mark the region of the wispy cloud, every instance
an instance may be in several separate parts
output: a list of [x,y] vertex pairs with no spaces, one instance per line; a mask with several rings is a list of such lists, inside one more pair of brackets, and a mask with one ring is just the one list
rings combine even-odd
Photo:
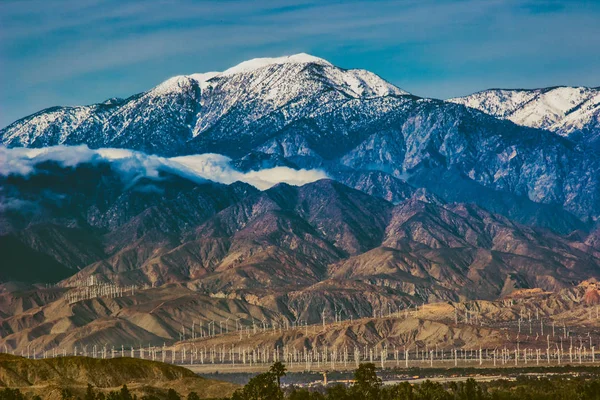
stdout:
[[205,154],[171,158],[160,157],[129,150],[108,148],[93,150],[84,145],[79,146],[56,146],[39,149],[0,147],[0,176],[19,175],[27,176],[35,172],[37,165],[45,162],[52,161],[64,167],[74,167],[83,163],[94,164],[105,162],[110,162],[114,170],[119,172],[125,182],[132,183],[143,177],[160,180],[161,172],[168,172],[200,183],[208,180],[221,183],[228,184],[238,181],[245,182],[254,186],[261,190],[267,189],[279,183],[286,183],[294,185],[301,185],[329,177],[321,170],[297,170],[286,167],[278,167],[246,172],[242,172],[232,167],[230,158],[217,154]]

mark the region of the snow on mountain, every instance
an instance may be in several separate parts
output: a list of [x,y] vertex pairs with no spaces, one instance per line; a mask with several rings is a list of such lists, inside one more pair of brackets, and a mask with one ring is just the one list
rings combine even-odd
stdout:
[[517,124],[530,127],[545,129],[576,141],[597,146],[600,141],[600,88],[574,87],[553,87],[549,88],[530,90],[516,90],[494,89],[479,92],[468,96],[450,99],[448,101],[468,106],[500,118],[508,119]]
[[1,142],[8,146],[43,147],[61,144],[65,145],[86,144],[92,148],[109,147],[127,148],[146,151],[150,153],[160,153],[159,148],[166,146],[173,146],[190,131],[190,127],[199,108],[200,90],[197,81],[184,76],[171,78],[147,92],[135,95],[127,99],[77,107],[54,107],[46,109],[17,121],[0,131]]
[[188,75],[186,76],[193,79],[202,84],[215,77],[221,74],[221,72],[213,71],[209,72],[203,73],[196,73]]
[[176,76],[167,80],[150,90],[126,99],[79,107],[53,107],[19,120],[0,131],[1,142],[8,146],[40,147],[53,145],[86,143],[92,147],[124,147],[159,154],[179,155],[201,152],[191,140],[220,124],[225,116],[237,115],[235,128],[230,125],[227,129],[238,130],[255,121],[279,119],[282,126],[293,120],[340,107],[350,99],[406,95],[407,93],[368,71],[341,69],[322,59],[305,54],[298,54],[288,57],[255,59],[240,64],[225,71]]
[[221,74],[223,76],[227,76],[242,73],[252,72],[252,71],[272,65],[289,64],[287,63],[296,64],[305,64],[310,63],[328,66],[334,66],[326,60],[304,53],[300,53],[295,55],[272,58],[257,58],[245,61],[233,67],[228,69]]

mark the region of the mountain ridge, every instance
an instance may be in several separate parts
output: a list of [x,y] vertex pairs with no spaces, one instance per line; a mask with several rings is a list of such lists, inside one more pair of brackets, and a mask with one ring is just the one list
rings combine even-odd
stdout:
[[[439,263],[454,265],[453,279],[467,279],[462,275],[477,258],[494,254],[497,272],[516,274],[517,261],[540,271],[540,276],[552,276],[551,283],[539,281],[537,275],[524,275],[520,281],[550,290],[562,287],[578,276],[564,269],[568,264],[562,252],[577,261],[582,279],[593,272],[599,255],[594,246],[596,233],[563,236],[538,228],[525,226],[473,204],[448,203],[423,189],[413,189],[396,204],[329,179],[316,181],[299,187],[282,183],[262,192],[240,182],[229,185],[188,181],[162,173],[162,177],[139,179],[133,186],[124,184],[101,162],[92,168],[83,164],[63,175],[53,166],[41,167],[42,178],[15,179],[5,186],[12,193],[22,193],[16,200],[37,198],[40,202],[38,214],[7,214],[9,234],[0,237],[0,243],[15,243],[42,253],[72,272],[65,285],[94,276],[98,279],[114,281],[124,285],[137,284],[160,285],[175,282],[189,282],[213,293],[223,293],[236,297],[248,292],[280,287],[311,286],[335,277],[327,275],[331,266],[352,258],[369,260],[368,253],[386,258],[386,249],[393,249],[422,267],[417,276],[425,277],[423,268],[432,268]],[[452,284],[438,283],[441,293],[430,293],[435,298],[452,298]],[[498,294],[504,290],[502,280],[478,295]],[[87,200],[73,208],[70,193],[82,193]],[[71,175],[62,192],[51,182]],[[150,192],[137,192],[150,184],[156,187]],[[42,200],[50,187],[56,192],[46,200]],[[102,196],[90,195],[99,191],[111,194]]]
[[545,88],[531,89],[490,89],[477,92],[467,96],[449,99],[448,101],[469,106],[500,118],[506,118],[520,125],[545,129],[595,149],[598,149],[598,128],[600,124],[600,87],[553,86]]

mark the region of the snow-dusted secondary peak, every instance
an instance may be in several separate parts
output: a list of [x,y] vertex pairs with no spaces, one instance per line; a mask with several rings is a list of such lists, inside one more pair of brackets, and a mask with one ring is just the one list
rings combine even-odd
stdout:
[[188,90],[196,81],[201,88],[206,87],[206,82],[215,77],[220,75],[222,72],[208,72],[204,73],[196,73],[188,75],[180,75],[174,76],[164,81],[156,86],[146,93],[147,95],[158,96],[166,95],[180,92]]
[[221,74],[221,76],[227,76],[235,74],[249,72],[271,65],[290,64],[288,63],[299,64],[305,64],[310,63],[329,66],[332,66],[332,64],[321,58],[304,53],[301,53],[293,55],[271,58],[257,58],[245,61],[235,66],[228,69]]
[[192,76],[179,75],[168,79],[155,87],[149,92],[153,95],[163,95],[183,90],[188,89],[192,82]]
[[500,118],[508,119],[517,124],[530,127],[545,129],[578,141],[591,143],[598,141],[598,127],[600,127],[600,89],[598,88],[560,86],[540,89],[525,90],[521,89],[492,89],[476,93],[468,96],[450,99],[448,101],[474,108]]

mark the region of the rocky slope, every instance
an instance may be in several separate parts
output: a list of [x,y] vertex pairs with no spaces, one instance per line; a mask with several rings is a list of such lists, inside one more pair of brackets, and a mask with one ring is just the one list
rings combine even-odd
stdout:
[[589,298],[599,295],[594,282],[591,287],[586,284],[556,292],[547,292],[539,290],[519,290],[499,301],[444,302],[397,308],[393,305],[385,304],[374,315],[352,320],[339,311],[325,310],[325,326],[318,324],[289,329],[260,330],[241,339],[235,334],[178,342],[173,346],[180,351],[185,347],[200,346],[220,346],[242,348],[283,348],[324,352],[337,349],[338,354],[346,349],[351,354],[355,348],[364,350],[372,348],[375,353],[387,346],[389,360],[393,362],[395,349],[403,351],[409,348],[411,361],[416,358],[415,350],[440,349],[447,351],[458,348],[470,350],[488,349],[490,353],[505,346],[546,350],[549,341],[552,349],[568,342],[563,335],[586,337],[584,344],[591,338],[594,344],[598,339],[596,331],[600,323],[595,311],[598,302],[588,302]]
[[[0,304],[5,305],[7,315],[0,320],[1,337],[0,342],[9,349],[29,349],[38,356],[44,349],[63,348],[72,350],[77,345],[79,353],[90,354],[94,345],[98,350],[109,344],[120,350],[121,345],[139,348],[140,343],[156,346],[180,340],[183,334],[191,336],[193,323],[196,333],[202,332],[207,333],[209,321],[229,321],[228,329],[232,329],[236,320],[245,326],[251,325],[253,320],[274,320],[279,316],[276,312],[240,300],[211,297],[189,289],[184,286],[171,284],[160,288],[140,288],[133,293],[129,291],[119,298],[100,297],[69,303],[64,296],[68,289],[44,288],[33,288],[26,290],[10,290],[0,294]],[[21,299],[37,296],[37,301],[26,304]]]
[[[65,168],[56,162],[50,161],[36,165],[35,171],[28,175],[16,175],[0,176],[3,203],[7,205],[0,215],[2,226],[0,244],[6,251],[1,275],[12,273],[3,279],[50,281],[59,280],[90,264],[102,261],[116,266],[125,264],[135,268],[162,248],[180,244],[179,234],[193,228],[214,214],[257,190],[247,184],[237,183],[228,186],[206,181],[200,183],[164,170],[155,177],[129,176],[109,162],[93,162]],[[25,262],[30,266],[29,272],[20,268]],[[32,268],[39,268],[39,273],[31,274]]]
[[[335,306],[318,308],[316,323],[306,325],[305,315],[289,316],[265,311],[262,307],[244,305],[242,301],[210,299],[174,286],[160,289],[148,289],[122,299],[87,301],[83,304],[67,306],[86,317],[78,320],[74,318],[72,328],[64,329],[65,323],[57,324],[56,332],[43,333],[44,328],[51,322],[50,316],[66,305],[49,302],[35,313],[44,311],[48,320],[42,323],[39,318],[13,318],[28,326],[0,340],[0,345],[12,350],[18,337],[17,353],[22,350],[39,357],[43,349],[72,352],[76,345],[79,355],[83,351],[90,355],[94,345],[99,352],[106,346],[108,358],[112,357],[112,345],[118,358],[123,344],[126,353],[133,347],[139,357],[139,346],[136,338],[128,335],[134,326],[155,331],[159,337],[143,337],[146,343],[157,351],[159,359],[166,343],[168,354],[175,348],[179,355],[185,346],[189,355],[190,349],[230,348],[245,349],[288,347],[296,350],[354,347],[374,346],[434,348],[492,349],[504,346],[513,347],[520,343],[521,347],[546,349],[548,333],[552,346],[568,343],[563,337],[567,329],[571,337],[585,337],[586,343],[590,333],[595,344],[598,339],[596,332],[600,323],[596,311],[599,297],[596,283],[585,282],[578,286],[553,292],[538,290],[518,290],[498,301],[483,300],[421,304],[373,303],[374,309],[357,317],[347,303],[337,302]],[[95,383],[102,387],[110,379],[114,382],[115,376],[101,374]],[[69,380],[86,374],[85,368],[79,372],[67,369]],[[334,291],[320,291],[320,296],[336,296]],[[363,288],[355,288],[364,295],[377,295]],[[58,365],[51,374],[61,375],[63,366]],[[208,334],[210,324],[215,322],[215,335]],[[89,360],[100,363],[109,360]],[[8,378],[17,379],[12,373]]]
[[[84,279],[92,275],[128,284],[140,282],[157,285],[167,282],[192,280],[190,285],[208,293],[247,300],[262,299],[285,315],[315,316],[315,311],[325,304],[343,303],[360,315],[370,311],[369,294],[356,298],[357,288],[370,292],[378,292],[391,303],[466,298],[482,298],[493,299],[519,288],[540,287],[547,290],[556,290],[570,286],[572,282],[600,274],[599,252],[576,236],[566,237],[518,224],[473,205],[457,203],[447,204],[435,197],[420,191],[407,200],[396,205],[329,180],[323,180],[297,188],[282,184],[263,192],[253,194],[214,215],[194,229],[182,235],[181,243],[135,264],[116,266],[109,261],[95,263],[80,271],[73,279]],[[325,299],[318,293],[331,293]]]
[[[3,192],[12,202],[28,206],[7,209],[2,213],[4,234],[0,242],[11,256],[1,271],[7,281],[24,261],[39,267],[41,273],[33,275],[25,273],[12,279],[47,281],[58,280],[79,271],[69,282],[91,276],[122,284],[155,285],[193,280],[204,291],[238,297],[264,291],[268,293],[301,290],[328,280],[336,286],[345,279],[360,277],[360,284],[398,286],[406,298],[445,299],[460,296],[493,298],[517,286],[557,289],[571,282],[596,276],[597,256],[592,235],[576,234],[566,237],[522,225],[472,204],[449,203],[425,190],[415,188],[389,175],[375,171],[359,175],[351,184],[364,186],[363,191],[354,190],[336,181],[322,180],[299,187],[281,184],[262,192],[242,183],[227,185],[197,181],[162,170],[156,177],[143,176],[132,179],[117,169],[114,163],[99,161],[67,167],[49,161],[38,165],[28,176],[10,175],[2,178]],[[384,192],[366,193],[373,182],[383,183],[403,194],[386,201]],[[578,227],[569,217],[548,211],[542,216],[555,219],[555,225]],[[364,263],[383,266],[365,275]],[[355,272],[348,274],[339,272],[349,268]]]
[[[561,236],[546,230],[525,226],[471,204],[448,203],[420,188],[398,205],[327,179],[298,187],[282,184],[265,191],[248,191],[239,201],[198,220],[192,225],[163,232],[161,220],[142,210],[129,216],[136,226],[113,239],[112,234],[132,224],[124,219],[113,231],[91,226],[85,229],[93,243],[101,244],[104,254],[53,289],[7,283],[0,287],[0,328],[4,334],[0,343],[12,349],[68,347],[89,345],[150,343],[157,346],[177,341],[182,330],[187,336],[201,321],[205,332],[210,321],[227,321],[224,329],[233,329],[236,319],[248,327],[254,321],[319,323],[324,311],[330,320],[336,314],[346,319],[368,317],[383,309],[402,309],[427,302],[479,299],[494,300],[523,289],[564,290],[588,278],[600,278],[600,254],[593,233]],[[44,221],[29,220],[26,229],[13,232],[10,237],[45,250],[45,254],[67,264],[66,250],[77,235],[42,234],[52,220],[53,232],[67,231],[48,213]],[[96,282],[112,282],[126,287],[123,297],[102,296],[68,303],[67,298],[92,276]],[[216,197],[233,188],[211,184],[211,194]],[[140,240],[127,242],[137,231]],[[74,221],[59,209],[64,221]],[[164,197],[155,196],[165,210]],[[138,289],[126,289],[134,283]]]

